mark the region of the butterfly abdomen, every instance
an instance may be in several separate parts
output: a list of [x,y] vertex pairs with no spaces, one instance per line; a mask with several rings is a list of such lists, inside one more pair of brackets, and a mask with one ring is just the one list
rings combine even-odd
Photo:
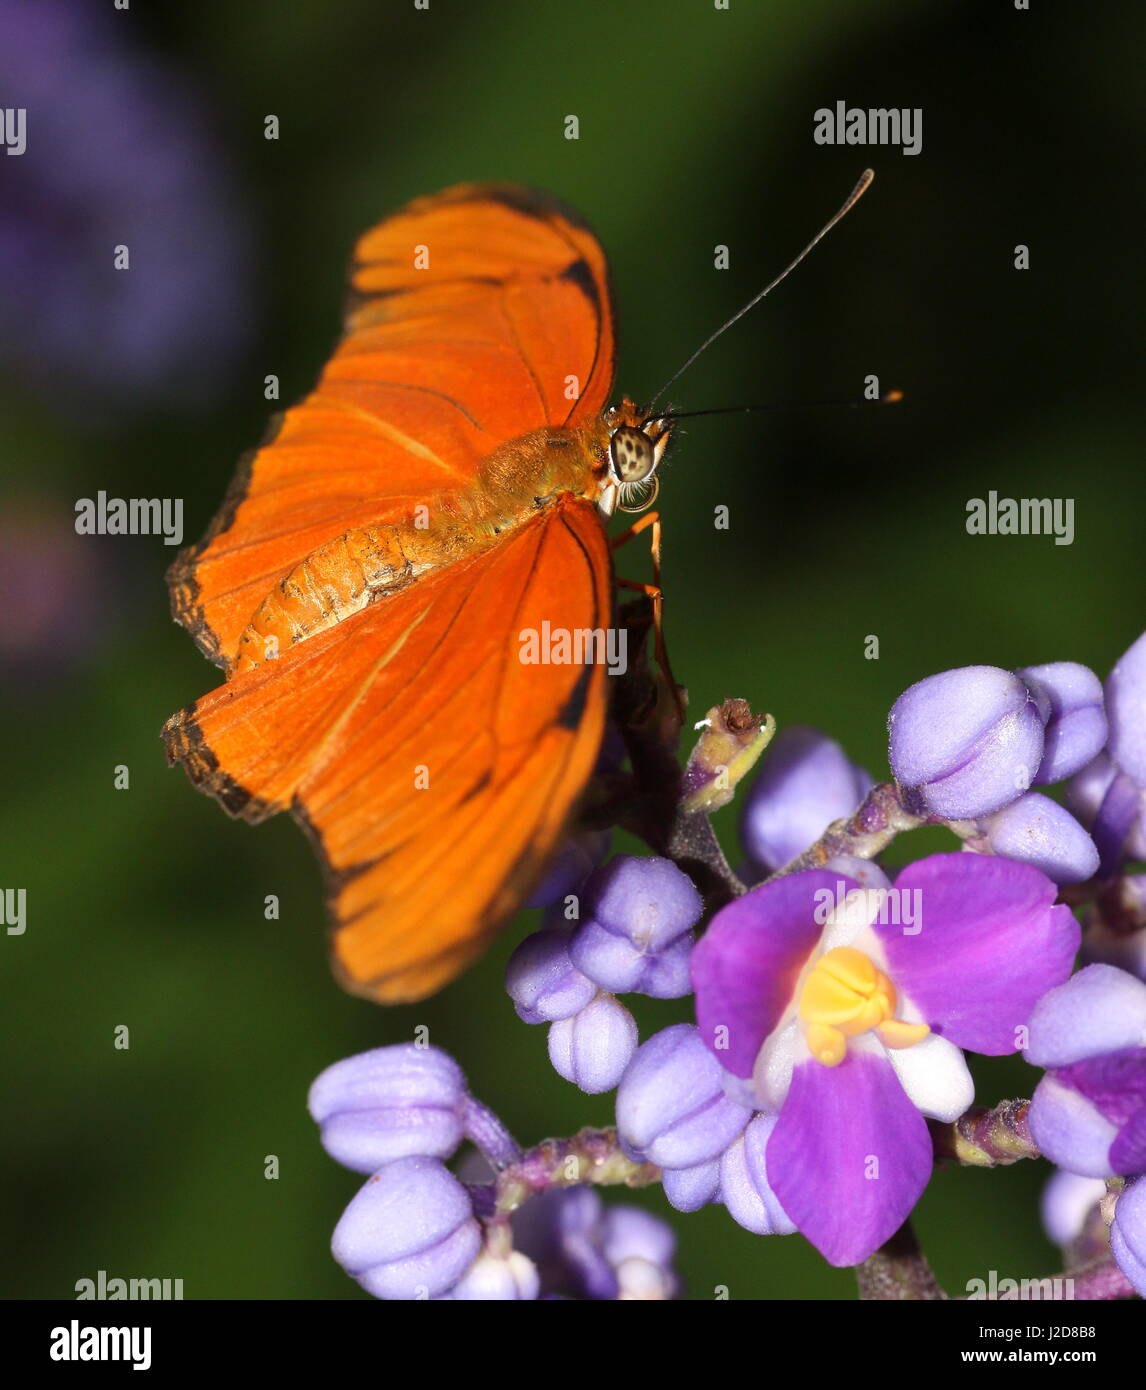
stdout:
[[302,563],[280,580],[259,606],[240,639],[234,671],[245,671],[275,657],[292,645],[329,628],[360,611],[381,594],[404,587],[426,568],[402,541],[409,528],[399,525],[349,531],[312,552]]

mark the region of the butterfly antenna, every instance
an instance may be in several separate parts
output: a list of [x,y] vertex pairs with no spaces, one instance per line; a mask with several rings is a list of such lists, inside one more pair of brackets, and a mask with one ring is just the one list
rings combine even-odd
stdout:
[[650,404],[655,405],[669,389],[718,338],[763,299],[789,275],[827,234],[855,205],[874,179],[874,171],[870,168],[865,170],[841,207],[800,252],[773,280],[716,330],[686,361],[669,379],[656,394]]

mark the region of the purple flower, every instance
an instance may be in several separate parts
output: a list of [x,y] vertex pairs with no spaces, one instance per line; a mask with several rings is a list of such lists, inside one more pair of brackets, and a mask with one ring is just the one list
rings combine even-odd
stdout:
[[1059,1166],[1085,1176],[1100,1177],[1146,1173],[1146,984],[1125,972],[1101,963],[1085,967],[1066,983],[1050,991],[1032,1013],[1025,1060],[1047,1070],[1031,1098],[1030,1125],[1032,1135],[1041,1152]]
[[992,853],[1033,865],[1058,884],[1082,882],[1092,877],[1098,868],[1099,858],[1094,842],[1074,817],[1063,807],[1040,793],[1028,792],[999,811],[981,820],[978,825],[986,845]]
[[889,716],[889,762],[909,811],[950,820],[973,819],[997,811],[1027,790],[1035,778],[1044,754],[1044,726],[1051,712],[1050,696],[1029,688],[1017,674],[989,666],[968,666],[930,676],[910,687],[894,704]]
[[578,970],[571,961],[568,950],[572,928],[546,928],[525,938],[511,955],[506,970],[506,988],[523,1022],[534,1024],[571,1018],[592,1001],[598,993],[597,985]]
[[693,942],[690,931],[701,915],[704,901],[688,876],[671,861],[657,857],[618,856],[591,876],[581,895],[585,918],[575,930],[568,948],[573,965],[603,989],[613,992],[637,992],[660,998],[678,998],[690,992],[688,957]]
[[638,1039],[637,1024],[627,1009],[613,995],[602,993],[571,1018],[558,1021],[551,1025],[548,1037],[549,1056],[556,1072],[588,1094],[599,1094],[612,1090],[618,1083],[637,1047]]
[[666,1223],[642,1209],[622,1204],[607,1207],[593,1188],[582,1186],[549,1192],[528,1202],[514,1217],[514,1238],[518,1248],[530,1256],[541,1270],[543,1293],[595,1300],[659,1300],[675,1298],[681,1284],[674,1268],[675,1236]]
[[1107,740],[1107,723],[1104,711],[1102,683],[1089,668],[1074,662],[1058,662],[1023,668],[1015,672],[1032,691],[1037,689],[1049,705],[1050,713],[1045,726],[1043,757],[1033,781],[1039,786],[1063,780],[1080,770],[1100,752]]
[[1069,975],[1080,932],[1068,908],[1054,905],[1055,887],[1039,870],[1008,860],[957,853],[932,856],[903,868],[891,890],[865,889],[833,872],[816,870],[772,880],[719,911],[692,957],[700,1038],[717,1061],[750,1091],[757,1109],[778,1117],[762,1153],[771,1193],[786,1216],[835,1265],[858,1264],[894,1233],[924,1190],[932,1169],[932,1147],[923,1115],[951,1122],[970,1104],[974,1091],[961,1048],[998,1056],[1010,1051],[1038,998]]
[[684,1023],[671,1026],[652,1036],[637,1051],[622,1078],[617,1094],[616,1117],[622,1144],[631,1158],[649,1161],[665,1168],[691,1168],[719,1157],[752,1116],[750,1108],[726,1094],[724,1070],[705,1046],[695,1026]]
[[1146,1298],[1146,1179],[1139,1178],[1124,1189],[1117,1201],[1110,1233],[1111,1250],[1120,1269],[1141,1297]]
[[832,822],[854,813],[874,783],[868,773],[849,759],[839,744],[812,727],[792,726],[781,730],[768,748],[760,771],[745,802],[740,835],[752,860],[774,872],[812,845]]
[[348,1206],[334,1231],[332,1250],[335,1258],[366,1290],[378,1298],[408,1300],[439,1296],[454,1286],[478,1256],[483,1238],[466,1189],[437,1159],[411,1155],[388,1164],[368,1180]]
[[[0,0],[0,77],[5,107],[26,111],[26,150],[0,159],[0,313],[5,325],[3,348],[20,374],[56,401],[82,396],[85,416],[176,400],[199,404],[223,388],[248,334],[251,302],[247,228],[241,197],[204,119],[202,103],[181,76],[127,38],[131,28],[110,7],[45,1]],[[130,268],[115,268],[116,247],[127,247]]]

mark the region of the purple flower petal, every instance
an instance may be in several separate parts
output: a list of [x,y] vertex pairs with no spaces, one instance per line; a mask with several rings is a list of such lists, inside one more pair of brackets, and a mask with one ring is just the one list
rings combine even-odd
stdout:
[[1113,1174],[1110,1158],[1111,1145],[1117,1136],[1117,1128],[1102,1116],[1092,1103],[1073,1088],[1060,1084],[1054,1073],[1048,1073],[1036,1086],[1029,1113],[1029,1123],[1032,1136],[1041,1153],[1057,1165],[1077,1174],[1090,1177],[1105,1177]]
[[932,1170],[933,1148],[925,1120],[906,1096],[885,1056],[853,1046],[840,1066],[828,1068],[808,1059],[794,1068],[791,1088],[767,1147],[766,1158],[773,1191],[790,1219],[832,1265],[841,1266],[860,1264],[896,1232],[923,1193]]
[[1125,1175],[1146,1173],[1146,1105],[1125,1123],[1111,1147],[1110,1152],[1111,1165],[1116,1173]]
[[1080,928],[1067,906],[1054,906],[1055,886],[1036,868],[1005,859],[953,853],[934,855],[906,866],[896,881],[897,892],[920,892],[922,930],[910,936],[891,925],[873,927],[883,942],[895,987],[907,996],[933,1030],[963,1048],[993,1056],[1015,1051],[1018,1029],[1027,1023],[1039,998],[1068,977],[1079,945]]
[[798,976],[822,932],[816,914],[825,892],[835,904],[837,884],[844,883],[841,896],[858,885],[836,873],[813,869],[770,881],[726,906],[715,915],[704,936],[692,952],[691,967],[700,1035],[724,1068],[741,1078],[750,1076],[761,1045],[775,1027],[790,1000]]

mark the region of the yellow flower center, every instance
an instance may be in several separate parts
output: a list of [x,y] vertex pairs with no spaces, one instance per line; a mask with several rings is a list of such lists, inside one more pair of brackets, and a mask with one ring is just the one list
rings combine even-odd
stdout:
[[804,982],[799,1001],[798,1012],[812,1056],[824,1066],[836,1066],[845,1059],[848,1039],[874,1030],[883,1044],[890,1049],[908,1048],[921,1040],[931,1032],[927,1024],[911,1024],[896,1018],[897,992],[891,980],[862,952],[852,947],[843,946],[830,949],[815,964]]

